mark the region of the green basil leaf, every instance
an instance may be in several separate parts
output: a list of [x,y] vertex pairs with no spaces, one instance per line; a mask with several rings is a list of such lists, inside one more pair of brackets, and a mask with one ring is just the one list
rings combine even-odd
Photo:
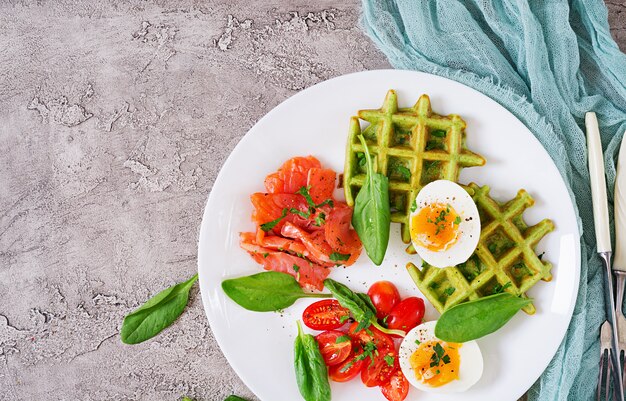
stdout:
[[390,217],[389,189],[388,178],[382,174],[374,172],[367,145],[363,137],[359,136],[361,142],[365,151],[367,166],[367,175],[364,184],[359,191],[355,199],[353,214],[352,223],[369,257],[376,265],[380,265],[384,258],[387,248],[389,240],[391,216]]
[[198,279],[197,274],[188,280],[182,283],[177,284],[162,291],[150,299],[140,307],[125,317],[121,329],[121,337],[123,343],[130,344],[136,344],[147,340],[153,337],[169,326],[180,316],[188,302],[189,292],[191,288]]
[[269,271],[222,281],[222,289],[232,300],[244,308],[253,311],[264,312],[281,310],[291,306],[298,298],[329,298],[331,294],[309,293],[304,292],[294,277],[288,274],[279,272]]
[[358,293],[355,295],[359,296],[368,307],[375,316],[377,312],[375,307],[368,294],[364,293]]
[[297,384],[300,392],[305,401],[331,401],[331,392],[326,365],[319,349],[318,343],[312,335],[303,333],[301,327],[300,322],[297,321],[298,333],[294,343],[294,364]]
[[461,343],[479,338],[494,332],[503,326],[521,309],[532,302],[530,299],[524,299],[508,293],[501,293],[456,305],[444,312],[439,319],[435,327],[435,336],[444,341]]

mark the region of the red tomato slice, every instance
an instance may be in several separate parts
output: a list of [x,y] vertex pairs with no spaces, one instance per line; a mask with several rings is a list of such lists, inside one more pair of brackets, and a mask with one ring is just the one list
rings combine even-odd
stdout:
[[372,284],[367,293],[375,306],[377,313],[377,318],[382,319],[389,314],[392,310],[400,301],[400,295],[395,285],[388,281],[379,281]]
[[337,300],[333,299],[328,299],[324,300],[318,301],[308,306],[304,311],[302,315],[304,324],[308,327],[315,330],[330,330],[338,328],[344,325],[349,315],[349,310],[341,306]]
[[408,381],[400,369],[396,369],[392,374],[389,382],[381,386],[381,391],[387,400],[392,401],[403,401],[407,397],[409,390],[409,385]]
[[370,358],[366,358],[364,367],[361,373],[361,381],[368,387],[372,387],[384,385],[389,381],[392,374],[397,368],[397,354],[394,347],[390,349],[385,350],[379,350],[378,354],[372,361]]
[[337,365],[333,366],[329,368],[329,373],[330,379],[336,382],[346,382],[352,379],[358,375],[364,365],[364,361],[357,358],[357,353],[356,355],[353,351],[345,361]]
[[335,330],[328,330],[330,331],[325,331],[319,334],[315,337],[317,341],[323,358],[328,367],[340,364],[348,358],[352,351],[352,347],[351,338],[346,333]]
[[403,300],[394,307],[389,314],[386,322],[388,329],[398,329],[407,332],[420,324],[424,315],[425,305],[424,307],[424,302],[421,298],[415,297],[411,297]]
[[336,174],[332,169],[312,168],[308,171],[307,186],[310,187],[309,193],[314,203],[319,204],[328,199],[332,199],[333,193],[335,186]]

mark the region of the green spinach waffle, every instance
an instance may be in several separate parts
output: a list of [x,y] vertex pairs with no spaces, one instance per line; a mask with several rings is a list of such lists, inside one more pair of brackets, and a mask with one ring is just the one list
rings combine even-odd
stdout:
[[[350,123],[343,182],[347,204],[353,206],[357,194],[364,183],[366,172],[364,150],[357,136],[363,135],[374,159],[374,168],[389,178],[389,195],[391,206],[391,221],[401,223],[402,240],[406,243],[410,243],[409,220],[411,206],[420,189],[430,182],[441,179],[457,182],[462,167],[482,166],[486,163],[483,157],[468,150],[465,144],[465,122],[457,115],[442,116],[432,112],[429,96],[423,94],[412,108],[399,108],[395,91],[389,89],[382,108],[374,110],[360,110],[357,117],[352,117]],[[359,118],[370,124],[362,130],[360,125]]]
[[[481,223],[481,233],[479,243],[474,254],[467,262],[456,266],[440,269],[425,265],[420,269],[410,262],[407,266],[409,273],[419,289],[440,312],[460,303],[504,291],[517,296],[526,297],[525,293],[540,280],[550,281],[552,265],[535,254],[534,246],[548,233],[555,228],[551,220],[545,219],[530,228],[524,221],[522,215],[525,210],[534,204],[533,198],[524,190],[520,190],[515,198],[505,203],[497,202],[489,196],[489,186],[479,186],[473,183],[468,186],[473,190],[473,197],[479,212]],[[535,307],[531,304],[523,309],[529,314],[535,313]]]

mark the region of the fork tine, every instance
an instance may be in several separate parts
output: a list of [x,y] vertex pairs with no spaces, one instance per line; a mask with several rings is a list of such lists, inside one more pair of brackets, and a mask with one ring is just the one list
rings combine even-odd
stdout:
[[612,329],[611,324],[606,320],[601,327],[600,339],[601,351],[600,365],[597,392],[597,400],[602,401],[602,391],[604,387],[604,401],[608,401],[616,396],[615,392],[611,398],[610,385],[613,367],[611,351],[611,336]]
[[601,350],[600,364],[599,369],[599,373],[597,391],[597,395],[596,400],[599,401],[601,400],[602,378],[603,376],[604,367],[605,363],[604,364],[605,355],[604,350]]

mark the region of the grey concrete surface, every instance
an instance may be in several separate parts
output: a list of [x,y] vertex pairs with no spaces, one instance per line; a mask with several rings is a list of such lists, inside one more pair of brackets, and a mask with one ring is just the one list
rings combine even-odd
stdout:
[[[256,399],[229,367],[211,333],[196,289],[192,294],[190,306],[181,319],[156,339],[134,347],[121,344],[118,333],[123,316],[160,289],[191,276],[196,271],[196,241],[204,203],[223,161],[246,131],[269,110],[297,91],[334,76],[361,70],[389,67],[386,60],[358,28],[359,6],[358,0],[237,1],[104,1],[5,1],[0,4],[0,400],[179,400],[184,394],[199,400],[221,400],[233,393]],[[610,2],[610,23],[622,49],[626,49],[626,2]]]

